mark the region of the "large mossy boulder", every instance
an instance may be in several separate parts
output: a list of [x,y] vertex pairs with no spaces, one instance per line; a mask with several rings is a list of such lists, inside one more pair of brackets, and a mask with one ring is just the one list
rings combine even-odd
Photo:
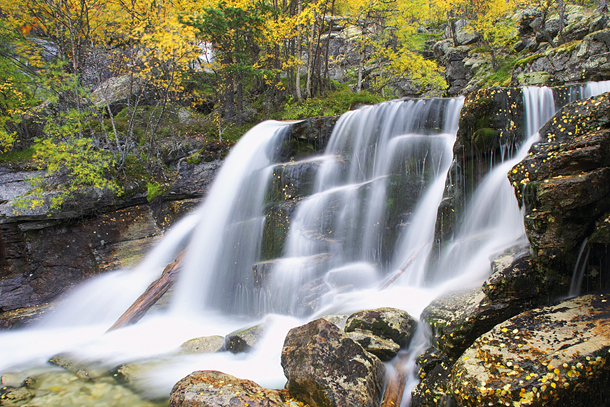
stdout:
[[573,407],[603,405],[610,399],[610,388],[607,383],[610,378],[610,364],[606,362],[610,356],[610,295],[598,294],[570,299],[555,305],[524,312],[497,326],[477,339],[473,345],[463,353],[452,369],[452,394],[462,406],[502,405],[515,406],[568,406]]
[[[610,94],[604,94],[597,97],[571,103],[560,110],[540,131],[542,141],[531,148],[529,155],[511,170],[509,177],[521,206],[525,207],[525,224],[527,235],[532,247],[534,267],[541,276],[541,287],[551,295],[566,295],[578,257],[585,239],[592,236],[598,227],[604,223],[610,208]],[[591,288],[603,288],[608,284],[607,277],[598,275],[597,284]],[[590,264],[603,262],[605,258],[600,258]],[[600,230],[598,237],[604,234]]]
[[222,407],[226,406],[239,407],[278,407],[285,406],[278,391],[266,389],[249,380],[242,379],[217,371],[195,371],[175,384],[171,392],[169,407]]
[[281,363],[288,381],[287,388],[292,396],[306,403],[311,407],[333,407],[350,406],[377,407],[380,403],[384,381],[385,368],[382,362],[375,356],[367,352],[357,343],[348,337],[340,328],[324,319],[319,319],[292,329],[286,337],[282,351]]

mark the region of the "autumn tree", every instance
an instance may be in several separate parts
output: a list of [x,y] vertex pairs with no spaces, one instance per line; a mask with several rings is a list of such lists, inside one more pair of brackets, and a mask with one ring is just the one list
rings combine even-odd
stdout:
[[263,1],[241,5],[229,5],[224,2],[218,4],[214,7],[204,7],[196,13],[183,21],[189,25],[197,29],[199,40],[212,45],[215,55],[214,60],[204,67],[213,70],[218,78],[217,85],[217,97],[222,107],[225,121],[241,125],[243,120],[243,104],[244,82],[251,79],[256,75],[266,76],[266,72],[258,68],[260,45],[264,35],[265,22],[271,13],[271,9],[267,3]]

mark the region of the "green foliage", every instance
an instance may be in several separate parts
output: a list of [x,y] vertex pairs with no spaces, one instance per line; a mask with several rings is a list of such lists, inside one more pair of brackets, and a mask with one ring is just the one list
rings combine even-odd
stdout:
[[167,185],[158,183],[156,182],[148,182],[147,185],[147,200],[149,203],[153,201],[159,197],[164,193],[167,188]]
[[0,163],[24,163],[30,161],[33,157],[35,153],[35,147],[31,147],[24,150],[16,151],[12,151],[0,154]]
[[291,99],[284,105],[284,112],[281,117],[283,120],[296,120],[309,117],[330,116],[339,115],[348,111],[354,108],[358,105],[375,104],[384,101],[382,97],[370,94],[364,91],[359,94],[346,90],[341,90],[327,95],[327,97],[318,97],[304,100],[301,102],[296,102]]
[[486,86],[500,86],[504,87],[509,86],[512,78],[512,73],[515,66],[515,57],[510,56],[504,59],[499,59],[499,68],[486,78],[485,83]]

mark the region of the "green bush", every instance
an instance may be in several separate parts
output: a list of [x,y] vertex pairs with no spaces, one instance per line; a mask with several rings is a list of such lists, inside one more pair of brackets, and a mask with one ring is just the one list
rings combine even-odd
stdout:
[[319,97],[308,99],[298,102],[291,99],[284,105],[284,112],[281,118],[285,120],[296,120],[310,117],[331,116],[339,115],[353,109],[358,105],[375,104],[379,103],[385,100],[384,98],[364,92],[359,94],[352,92],[348,89],[345,89],[330,93],[324,98]]

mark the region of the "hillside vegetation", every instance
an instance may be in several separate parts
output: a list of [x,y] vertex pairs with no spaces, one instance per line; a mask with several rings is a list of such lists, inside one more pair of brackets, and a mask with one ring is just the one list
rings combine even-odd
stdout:
[[[222,152],[258,121],[268,119],[296,119],[310,116],[337,115],[357,106],[402,96],[453,96],[488,86],[510,84],[516,70],[522,71],[548,47],[557,53],[575,48],[576,41],[561,35],[570,22],[568,10],[577,10],[584,18],[607,9],[606,2],[573,4],[535,0],[434,1],[404,0],[294,0],[281,2],[260,0],[198,1],[140,0],[134,3],[115,0],[0,0],[1,69],[0,144],[2,162],[47,169],[47,174],[61,175],[66,183],[50,184],[35,178],[35,193],[22,202],[24,208],[43,204],[36,196],[55,189],[53,205],[60,208],[64,199],[85,186],[122,193],[131,181],[159,195],[175,175],[175,165],[180,159],[196,160],[210,150]],[[446,49],[457,50],[462,68],[469,63],[469,73],[455,76],[456,56]],[[519,37],[527,33],[531,41]]]

